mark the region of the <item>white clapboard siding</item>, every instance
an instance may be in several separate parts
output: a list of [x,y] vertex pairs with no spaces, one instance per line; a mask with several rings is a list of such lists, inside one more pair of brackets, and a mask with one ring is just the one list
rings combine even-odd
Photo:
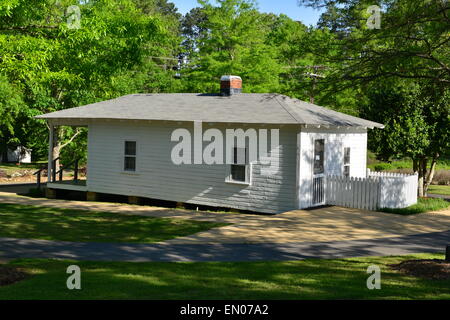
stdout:
[[[268,175],[261,175],[261,165],[257,163],[252,164],[252,172],[251,185],[230,184],[225,182],[228,171],[228,165],[174,165],[171,160],[171,150],[178,142],[170,141],[171,133],[178,128],[186,128],[192,133],[192,124],[154,121],[145,125],[141,124],[99,122],[89,125],[88,148],[88,190],[94,192],[134,196],[220,207],[226,207],[268,213],[278,213],[296,209],[296,152],[298,127],[285,125],[279,131],[280,145],[278,151],[274,150],[273,155],[279,155],[278,170]],[[122,172],[124,140],[137,140],[137,172],[131,174]],[[225,137],[224,130],[241,128],[223,125],[212,126],[222,131]],[[212,127],[204,124],[204,131]],[[259,126],[254,129],[270,128]],[[242,129],[247,130],[248,126],[243,125]],[[209,143],[204,142],[204,147]]]
[[385,173],[370,173],[367,178],[356,177],[332,176],[327,176],[326,181],[326,203],[331,205],[370,210],[375,210],[381,208],[403,208],[417,203],[417,175],[412,175]]

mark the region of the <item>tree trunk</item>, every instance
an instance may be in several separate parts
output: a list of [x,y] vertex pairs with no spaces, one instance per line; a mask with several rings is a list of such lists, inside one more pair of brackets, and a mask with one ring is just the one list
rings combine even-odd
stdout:
[[[61,150],[76,138],[81,132],[80,130],[77,130],[72,136],[69,140],[64,143],[62,143],[66,132],[62,126],[60,126],[55,128],[54,140],[53,159],[55,159],[59,158]],[[55,170],[59,172],[60,166],[60,160],[58,159],[55,163]]]
[[421,159],[413,159],[413,167],[414,173],[417,173],[418,175],[418,195],[419,197],[423,197],[424,192],[423,187],[423,171],[421,167],[422,162]]
[[423,187],[422,185],[423,192],[423,195],[424,197],[427,196],[425,187],[427,174],[428,169],[427,167],[428,159],[424,157],[424,158],[421,159],[422,178]]
[[439,154],[435,154],[432,159],[430,170],[427,177],[426,178],[424,188],[424,193],[427,194],[428,189],[434,177],[437,161],[438,157],[439,159]]
[[[53,157],[54,160],[60,157],[61,146],[61,142],[63,138],[63,133],[64,135],[63,128],[60,126],[55,128],[54,140]],[[54,168],[52,169],[56,172],[59,170],[60,166],[60,161],[59,159],[54,162],[55,164]]]

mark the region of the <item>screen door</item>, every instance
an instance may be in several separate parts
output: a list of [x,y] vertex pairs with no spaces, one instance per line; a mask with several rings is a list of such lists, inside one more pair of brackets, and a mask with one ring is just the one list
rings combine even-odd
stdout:
[[316,139],[314,142],[314,149],[313,168],[312,191],[312,202],[313,206],[316,206],[325,204],[325,178],[324,171],[325,139]]

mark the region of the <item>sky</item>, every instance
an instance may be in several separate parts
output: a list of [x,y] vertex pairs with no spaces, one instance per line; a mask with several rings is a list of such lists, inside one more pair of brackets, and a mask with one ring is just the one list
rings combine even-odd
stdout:
[[[298,0],[257,0],[258,4],[259,10],[263,12],[269,12],[277,14],[285,14],[294,20],[298,20],[302,22],[306,25],[315,25],[320,17],[321,11],[310,8],[298,6]],[[197,0],[169,0],[176,5],[180,13],[184,14],[189,11],[193,8],[198,6]]]

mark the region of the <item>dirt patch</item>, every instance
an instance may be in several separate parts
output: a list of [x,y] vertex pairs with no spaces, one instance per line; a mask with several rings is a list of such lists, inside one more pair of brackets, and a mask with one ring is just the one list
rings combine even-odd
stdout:
[[12,284],[17,282],[23,280],[28,277],[28,274],[19,268],[8,266],[4,266],[0,265],[0,286],[4,286]]
[[395,264],[389,265],[392,269],[414,276],[422,278],[439,280],[443,280],[450,279],[450,263],[444,260],[434,259],[425,259],[423,260],[412,260],[404,261],[399,264]]
[[[28,176],[12,178],[0,178],[0,184],[4,184],[23,183],[36,183],[37,179],[36,176],[32,175],[33,176]],[[64,179],[62,180],[73,180],[73,176],[66,176],[62,178]],[[41,177],[41,181],[44,183],[47,182],[47,177]],[[79,177],[80,180],[84,179],[83,177]]]
[[35,183],[36,181],[36,176],[30,175],[32,176],[28,176],[5,178],[0,178],[0,184],[17,183]]

